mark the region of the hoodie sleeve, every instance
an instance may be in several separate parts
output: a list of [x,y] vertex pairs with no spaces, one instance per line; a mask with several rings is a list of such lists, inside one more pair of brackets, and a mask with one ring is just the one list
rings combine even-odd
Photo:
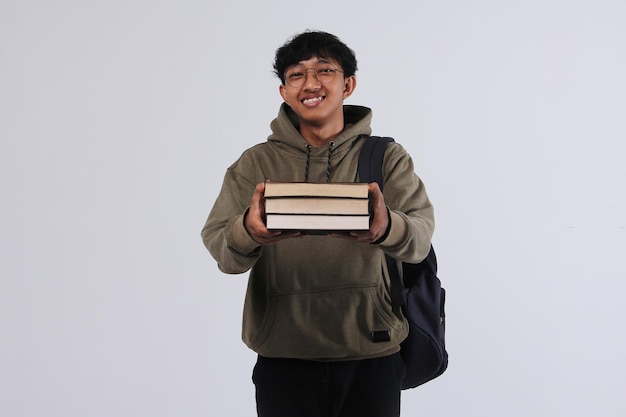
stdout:
[[380,247],[391,256],[401,261],[416,263],[424,259],[428,254],[434,229],[434,214],[433,207],[427,195],[425,187],[420,178],[415,174],[413,162],[410,156],[400,144],[391,142],[384,157],[383,166],[384,198],[390,212],[391,225],[389,233],[386,239],[380,243]]
[[249,205],[256,183],[238,174],[235,168],[238,163],[234,163],[226,172],[221,190],[201,232],[201,236],[205,246],[216,260],[221,271],[225,273],[236,274],[246,272],[253,266],[260,256],[261,246],[251,238],[244,227],[244,215]]

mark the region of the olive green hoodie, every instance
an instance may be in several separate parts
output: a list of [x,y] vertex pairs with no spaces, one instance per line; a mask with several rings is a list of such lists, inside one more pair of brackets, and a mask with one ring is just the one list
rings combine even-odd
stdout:
[[[301,181],[326,182],[328,172],[330,182],[359,182],[357,171],[358,159],[364,136],[370,134],[371,109],[357,106],[344,106],[345,128],[331,143],[320,147],[309,147],[298,131],[297,118],[289,107],[283,104],[276,119],[271,124],[272,133],[266,142],[248,149],[227,170],[222,187],[201,234],[205,245],[216,260],[221,271],[231,274],[243,273],[251,269],[244,308],[242,338],[250,348],[263,356],[307,359],[328,361],[360,359],[384,356],[398,351],[400,342],[406,337],[408,329],[400,310],[392,307],[384,251],[400,261],[418,262],[427,256],[434,227],[433,210],[422,183],[415,174],[411,158],[399,143],[388,145],[383,164],[385,202],[390,211],[391,227],[388,236],[382,243],[375,245],[316,235],[284,240],[271,245],[261,246],[250,237],[244,228],[243,219],[256,185],[267,179],[277,181]],[[389,341],[373,341],[372,332],[389,332]]]

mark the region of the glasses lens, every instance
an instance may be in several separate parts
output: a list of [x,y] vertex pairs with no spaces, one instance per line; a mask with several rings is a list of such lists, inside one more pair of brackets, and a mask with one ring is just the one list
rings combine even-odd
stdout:
[[323,84],[327,84],[333,81],[335,77],[337,69],[331,64],[326,63],[322,63],[315,66],[315,73],[318,80]]
[[312,70],[317,80],[322,84],[327,84],[333,81],[338,70],[331,64],[327,63],[317,63],[314,68],[294,67],[288,70],[285,75],[285,79],[288,84],[293,87],[296,88],[302,87],[306,81],[307,71]]

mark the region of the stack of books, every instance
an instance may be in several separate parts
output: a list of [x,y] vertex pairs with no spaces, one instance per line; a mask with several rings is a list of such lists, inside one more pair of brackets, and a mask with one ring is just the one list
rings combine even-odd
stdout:
[[265,201],[266,225],[268,229],[279,230],[336,231],[353,231],[369,229],[369,212],[368,185],[364,183],[313,183],[291,182],[273,182],[267,181],[265,189]]

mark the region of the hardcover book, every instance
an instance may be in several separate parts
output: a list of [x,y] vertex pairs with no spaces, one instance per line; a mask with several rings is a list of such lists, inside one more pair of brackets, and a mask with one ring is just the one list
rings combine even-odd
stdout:
[[353,230],[367,230],[369,226],[369,210],[368,185],[364,183],[309,183],[287,182],[267,182],[265,192],[266,225],[268,229],[283,230],[294,230],[325,231],[340,230],[344,231]]

